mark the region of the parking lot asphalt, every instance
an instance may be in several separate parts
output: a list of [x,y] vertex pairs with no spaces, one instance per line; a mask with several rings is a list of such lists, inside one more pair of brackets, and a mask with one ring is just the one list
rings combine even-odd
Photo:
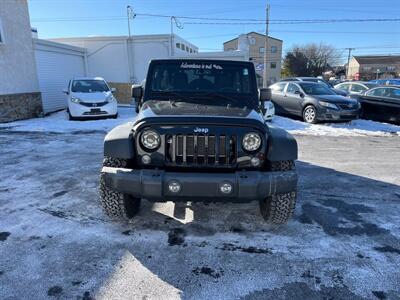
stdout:
[[297,165],[299,176],[298,202],[294,218],[285,226],[271,226],[264,223],[259,213],[257,201],[246,204],[183,204],[143,202],[139,215],[129,223],[111,221],[101,211],[98,196],[98,184],[104,133],[94,131],[69,133],[13,132],[4,128],[0,132],[0,299],[176,299],[400,299],[400,137],[346,137],[296,136],[299,144],[299,158]]

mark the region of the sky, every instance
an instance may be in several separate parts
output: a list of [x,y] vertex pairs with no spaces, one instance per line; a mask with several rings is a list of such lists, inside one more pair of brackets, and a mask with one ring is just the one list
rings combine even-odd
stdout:
[[[269,35],[283,40],[284,52],[294,45],[302,45],[314,42],[332,45],[338,49],[343,60],[347,59],[347,48],[354,48],[353,55],[400,54],[400,22],[370,22],[348,23],[305,24],[274,24],[274,20],[346,19],[387,19],[400,17],[400,0],[337,0],[333,1],[313,0],[155,0],[28,0],[31,24],[38,29],[39,38],[47,38],[116,35],[127,35],[128,31],[126,6],[130,5],[137,14],[131,24],[132,34],[153,34],[170,33],[170,17],[144,16],[140,14],[151,14],[171,16],[177,16],[182,28],[173,27],[174,32],[198,46],[201,51],[213,51],[222,50],[223,42],[236,37],[240,34],[253,31],[265,33],[265,24],[258,21],[245,21],[253,24],[236,24],[241,21],[228,21],[214,20],[219,18],[230,19],[251,19],[264,20],[266,3],[270,3],[270,18]],[[186,17],[211,18],[212,20],[181,18]],[[192,24],[195,23],[222,23],[230,24]]]

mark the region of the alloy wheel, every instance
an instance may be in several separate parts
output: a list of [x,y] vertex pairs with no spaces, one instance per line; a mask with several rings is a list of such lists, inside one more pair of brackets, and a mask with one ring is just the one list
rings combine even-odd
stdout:
[[304,120],[308,123],[315,123],[316,119],[316,111],[314,107],[310,106],[304,110],[303,116]]

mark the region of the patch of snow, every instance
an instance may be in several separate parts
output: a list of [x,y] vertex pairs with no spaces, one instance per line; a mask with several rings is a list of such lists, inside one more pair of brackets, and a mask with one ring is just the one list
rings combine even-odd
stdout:
[[109,119],[104,119],[77,121],[71,121],[68,119],[68,115],[66,111],[57,112],[42,118],[36,118],[0,124],[0,128],[6,128],[9,130],[18,131],[41,132],[48,132],[65,133],[79,131],[102,131],[106,132],[119,125],[134,120],[136,116],[135,109],[132,107],[122,106],[117,108],[119,114],[117,119],[107,118]]
[[361,119],[348,122],[338,123],[332,123],[310,124],[301,121],[275,115],[271,123],[288,131],[293,134],[323,136],[385,136],[400,135],[400,126],[384,123]]
[[[61,111],[42,118],[37,118],[0,124],[0,128],[7,128],[7,130],[35,132],[45,132],[66,133],[80,131],[100,131],[105,132],[109,131],[116,126],[135,119],[136,113],[133,107],[119,106],[119,115],[117,119],[86,120],[86,121],[69,121],[67,111]],[[360,119],[349,122],[339,123],[308,124],[301,121],[279,116],[274,116],[271,123],[288,131],[293,134],[320,136],[385,136],[396,135],[400,136],[400,126],[384,123]]]

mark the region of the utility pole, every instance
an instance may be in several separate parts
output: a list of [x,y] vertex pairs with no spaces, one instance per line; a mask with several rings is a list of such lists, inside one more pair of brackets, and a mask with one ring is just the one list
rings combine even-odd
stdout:
[[173,22],[175,18],[173,15],[170,19],[170,37],[171,57],[175,56],[174,55],[174,47],[173,43],[174,45],[173,32]]
[[133,9],[129,4],[127,7],[127,11],[128,31],[127,50],[128,65],[128,69],[130,82],[132,82],[133,84],[134,78],[133,73],[132,62],[131,43],[132,39],[131,32],[131,26],[130,22],[136,17],[136,15],[133,10]]
[[267,86],[267,71],[268,53],[269,53],[268,48],[268,44],[269,26],[269,20],[270,6],[271,5],[267,4],[266,9],[266,28],[265,37],[264,54],[263,73],[263,87],[266,88]]
[[134,15],[133,10],[131,6],[129,4],[127,7],[127,13],[128,29],[128,35],[130,40],[131,38],[131,29],[130,20],[134,18],[135,14]]
[[346,48],[344,49],[348,50],[348,58],[347,62],[346,75],[346,79],[348,78],[349,68],[349,63],[352,49],[353,50],[355,50],[355,48]]

